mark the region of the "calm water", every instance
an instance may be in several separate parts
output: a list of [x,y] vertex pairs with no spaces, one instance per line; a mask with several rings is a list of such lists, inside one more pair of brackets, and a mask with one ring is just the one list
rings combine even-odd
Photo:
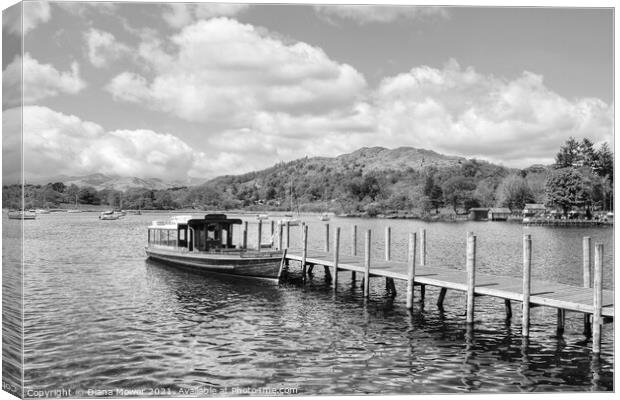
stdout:
[[[428,287],[425,305],[417,301],[411,313],[404,308],[404,287],[397,282],[398,296],[393,301],[386,293],[384,280],[371,280],[371,299],[364,303],[359,283],[352,285],[349,272],[340,275],[338,295],[334,296],[320,269],[306,286],[302,286],[295,266],[287,282],[277,285],[220,278],[183,271],[145,260],[146,225],[164,215],[128,216],[118,221],[99,221],[94,213],[41,215],[37,220],[25,222],[24,331],[24,376],[26,396],[33,390],[72,389],[71,395],[117,395],[116,389],[135,390],[144,395],[228,395],[266,388],[278,388],[301,394],[378,394],[613,390],[613,325],[603,327],[603,347],[600,359],[591,357],[589,342],[584,342],[581,314],[568,313],[564,337],[555,338],[555,310],[542,307],[533,309],[530,341],[521,339],[519,303],[513,305],[513,321],[506,323],[502,300],[484,297],[476,300],[477,321],[473,331],[468,331],[464,322],[464,293],[448,292],[442,313],[435,306],[438,291]],[[520,277],[522,233],[533,234],[533,277],[573,284],[581,283],[581,238],[586,235],[605,245],[604,287],[613,288],[613,229],[557,229],[502,223],[425,224],[417,221],[332,219],[330,226],[340,226],[343,251],[349,252],[351,225],[358,224],[360,252],[364,230],[373,229],[374,255],[381,258],[385,224],[392,226],[393,258],[405,259],[407,232],[427,228],[428,263],[464,269],[466,231],[474,231],[478,237],[478,270]],[[309,231],[311,247],[323,248],[323,223],[311,216]],[[5,236],[20,222],[4,219]],[[301,239],[296,227],[290,234],[293,241]],[[3,264],[8,268],[10,252],[4,252]]]

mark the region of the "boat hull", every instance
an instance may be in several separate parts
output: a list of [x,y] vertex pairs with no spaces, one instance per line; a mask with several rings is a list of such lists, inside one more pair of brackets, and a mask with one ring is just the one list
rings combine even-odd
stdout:
[[263,256],[247,256],[219,254],[184,252],[150,247],[146,247],[145,250],[149,258],[170,264],[196,270],[228,275],[251,278],[257,278],[278,280],[283,253],[280,252],[268,252]]

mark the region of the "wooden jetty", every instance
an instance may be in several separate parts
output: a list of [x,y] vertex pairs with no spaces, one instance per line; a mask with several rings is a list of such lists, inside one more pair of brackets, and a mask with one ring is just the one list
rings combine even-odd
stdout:
[[[325,224],[325,240],[323,249],[308,249],[308,226],[304,224],[301,228],[301,248],[289,248],[290,238],[289,226],[280,226],[278,248],[286,250],[283,261],[287,266],[291,260],[300,264],[304,282],[314,266],[323,266],[327,277],[333,281],[333,290],[337,290],[338,272],[349,271],[355,280],[355,273],[361,273],[364,297],[369,297],[369,279],[378,277],[386,279],[386,288],[396,296],[394,280],[405,281],[407,285],[406,296],[406,307],[412,309],[414,297],[414,286],[420,286],[420,299],[424,301],[425,285],[440,288],[437,304],[441,310],[447,290],[466,292],[466,323],[474,324],[475,298],[481,296],[489,296],[504,300],[507,319],[512,317],[511,301],[522,303],[522,336],[529,337],[530,309],[539,306],[557,308],[557,334],[562,335],[564,328],[565,312],[576,312],[584,314],[584,334],[593,340],[592,353],[600,353],[601,325],[614,319],[614,291],[602,289],[603,244],[595,244],[593,258],[590,237],[583,238],[583,287],[546,281],[531,281],[532,240],[529,234],[523,236],[523,278],[482,274],[476,271],[476,237],[472,232],[467,233],[466,260],[466,270],[426,265],[426,230],[421,230],[419,236],[410,232],[407,262],[391,260],[391,229],[387,227],[385,233],[385,260],[371,260],[371,230],[365,232],[364,255],[356,255],[357,226],[353,226],[351,239],[353,246],[352,254],[341,254],[340,249],[340,228],[336,228],[333,237],[333,244],[330,249],[330,233],[329,224]],[[415,252],[419,239],[419,251]]]

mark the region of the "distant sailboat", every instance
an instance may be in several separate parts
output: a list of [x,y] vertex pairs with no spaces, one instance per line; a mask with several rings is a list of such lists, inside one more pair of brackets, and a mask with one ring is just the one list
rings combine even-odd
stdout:
[[[292,215],[293,208],[293,204],[292,183],[292,179],[290,180],[289,193],[289,199],[290,203],[289,208],[290,213],[288,213],[284,214],[284,218],[281,219],[277,221],[278,225],[284,225],[288,224],[290,226],[296,226],[300,224],[301,222],[300,218],[293,218],[293,213]],[[299,217],[299,209],[297,213]]]

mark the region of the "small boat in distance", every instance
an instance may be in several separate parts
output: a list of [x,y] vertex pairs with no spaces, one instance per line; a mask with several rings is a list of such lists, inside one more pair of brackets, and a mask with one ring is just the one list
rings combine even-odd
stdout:
[[105,211],[100,213],[99,218],[101,220],[116,220],[120,218],[121,216],[121,214],[111,210],[107,211]]
[[328,213],[324,213],[319,217],[320,221],[329,221],[330,219],[330,217]]
[[36,219],[36,213],[33,211],[13,210],[15,211],[9,211],[8,214],[8,218],[11,219],[32,220]]
[[257,214],[256,217],[257,220],[265,220],[269,218],[270,217],[266,214]]
[[234,226],[243,224],[241,219],[230,219],[224,214],[208,214],[201,218],[193,218],[189,216],[176,216],[167,221],[154,221],[148,228],[148,242],[145,250],[148,258],[196,270],[243,277],[262,278],[273,280],[279,279],[283,260],[283,251],[271,249],[250,249],[244,248],[240,245],[236,246],[232,243]]

